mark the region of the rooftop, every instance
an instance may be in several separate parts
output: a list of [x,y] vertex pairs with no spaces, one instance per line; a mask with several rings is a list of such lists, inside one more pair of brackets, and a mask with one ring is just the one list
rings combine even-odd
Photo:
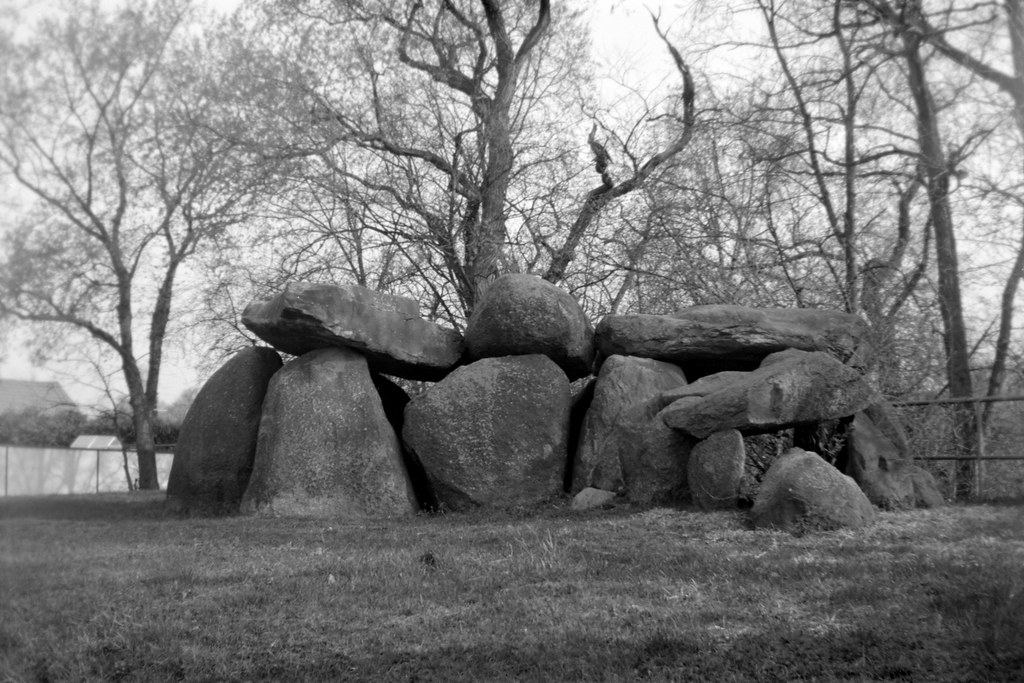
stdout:
[[73,409],[77,407],[59,383],[54,381],[46,382],[23,380],[0,379],[0,413],[15,412],[32,409],[47,412],[51,412],[66,409]]

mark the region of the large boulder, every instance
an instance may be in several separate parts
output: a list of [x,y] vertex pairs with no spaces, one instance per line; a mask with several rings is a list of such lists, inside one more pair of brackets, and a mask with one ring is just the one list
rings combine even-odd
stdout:
[[382,373],[410,379],[435,381],[443,377],[458,364],[464,351],[461,334],[420,318],[417,304],[413,300],[381,293],[356,285],[307,284],[292,282],[283,291],[270,299],[249,304],[242,314],[242,323],[259,337],[283,352],[300,355],[312,350],[330,347],[349,347],[359,350],[368,360],[372,369]]
[[746,455],[743,436],[736,430],[726,430],[711,435],[706,439],[696,444],[691,453],[688,464],[688,482],[693,502],[702,510],[733,509],[737,507],[741,485],[743,481]]
[[459,368],[407,406],[403,436],[406,445],[422,462],[439,503],[453,510],[475,506],[506,507],[526,507],[547,501],[561,493],[566,463],[571,391],[567,377],[555,363],[542,354],[483,359]]
[[883,509],[894,510],[913,508],[915,504],[914,486],[910,471],[911,463],[863,410],[854,416],[846,442],[846,471],[858,484],[872,503]]
[[402,460],[398,439],[387,418],[364,359],[358,352],[342,348],[329,348],[310,352],[284,366],[272,379],[265,399],[253,474],[241,505],[244,512],[264,511],[280,515],[359,518],[399,516],[414,513],[419,507]]
[[473,360],[490,357],[536,354],[548,355],[573,380],[590,374],[594,359],[593,328],[575,299],[563,290],[537,276],[524,274],[509,274],[495,280],[475,307],[466,327],[465,342],[469,358]]
[[775,528],[793,531],[822,530],[862,527],[874,522],[877,516],[875,508],[853,480],[815,454],[794,447],[778,458],[766,473],[751,512],[754,528]]
[[687,308],[668,316],[639,314],[607,316],[597,324],[595,339],[599,361],[616,354],[649,357],[680,365],[689,376],[696,377],[727,369],[750,370],[769,354],[788,349],[825,352],[845,363],[862,366],[868,353],[866,323],[857,316],[837,311],[812,309],[752,308],[730,305],[708,305]]
[[204,514],[219,514],[237,512],[252,471],[263,401],[271,378],[282,366],[280,356],[272,349],[264,347],[251,347],[238,352],[212,375],[196,396],[181,426],[167,488],[168,505],[176,511]]
[[594,395],[583,422],[573,464],[572,491],[577,492],[588,487],[623,493],[636,503],[666,503],[679,502],[686,497],[686,462],[693,440],[667,427],[658,417],[661,395],[668,390],[685,385],[685,376],[677,366],[650,359],[614,355],[603,366],[595,384]]
[[702,439],[718,431],[736,429],[744,433],[769,432],[851,415],[867,407],[872,401],[874,393],[859,372],[824,353],[790,350],[769,355],[757,370],[748,373],[732,372],[709,376],[665,394],[665,399],[672,401],[660,414],[668,426]]

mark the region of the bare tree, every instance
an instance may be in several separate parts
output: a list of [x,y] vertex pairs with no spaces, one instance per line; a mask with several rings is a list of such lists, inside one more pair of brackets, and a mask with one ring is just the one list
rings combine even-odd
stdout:
[[191,70],[199,42],[186,43],[186,5],[177,2],[141,7],[136,2],[109,13],[96,4],[71,3],[58,18],[42,22],[26,38],[7,37],[3,42],[0,111],[0,167],[32,203],[17,227],[4,234],[5,255],[0,272],[0,311],[4,316],[34,324],[54,324],[80,330],[116,355],[129,398],[137,439],[140,488],[158,488],[152,425],[177,280],[182,265],[204,246],[244,218],[262,177],[235,143],[209,133],[208,118],[217,115],[213,91],[201,70]]
[[[898,7],[886,2],[865,2],[874,14],[912,40],[921,41],[974,76],[993,86],[1008,100],[1004,106],[1009,110],[1010,118],[1020,135],[1024,135],[1024,4],[1019,0],[1004,0],[998,3],[959,8],[951,6],[930,16],[919,2],[907,2]],[[1000,306],[999,324],[987,389],[987,396],[995,396],[1001,393],[1006,379],[1014,317],[1014,304],[1021,280],[1024,276],[1024,230],[1018,236],[1012,265],[1003,285]],[[986,43],[1002,37],[1009,48],[1009,70],[996,59],[986,59],[982,47],[977,45],[977,54],[955,44],[959,35],[982,32]],[[1007,191],[994,181],[986,190],[989,195],[1001,196],[1016,205],[1024,223],[1024,194],[1017,187]],[[1024,155],[1018,147],[1018,174],[1024,173]],[[983,423],[988,423],[993,403],[985,405]]]
[[[300,204],[282,205],[281,215],[302,215],[319,245],[341,236],[331,249],[351,262],[344,267],[352,278],[415,289],[430,310],[458,325],[489,283],[501,273],[525,270],[563,281],[581,243],[592,236],[594,220],[610,202],[640,186],[688,144],[694,124],[693,85],[686,63],[657,26],[683,77],[684,123],[665,146],[644,158],[627,158],[612,148],[620,163],[595,163],[602,185],[587,192],[587,150],[604,143],[580,114],[586,108],[587,44],[579,13],[545,0],[447,0],[392,2],[268,2],[271,19],[252,31],[266,48],[242,47],[270,61],[292,65],[273,79],[287,84],[280,94],[302,106],[278,108],[277,119],[289,133],[258,142],[270,153],[304,159]],[[615,180],[620,169],[628,169],[625,179]],[[359,239],[367,248],[349,249]]]

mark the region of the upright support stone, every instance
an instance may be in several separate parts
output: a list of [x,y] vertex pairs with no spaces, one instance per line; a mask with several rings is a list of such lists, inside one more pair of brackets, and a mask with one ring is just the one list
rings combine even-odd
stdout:
[[737,430],[726,430],[713,434],[697,444],[691,452],[688,467],[688,480],[693,502],[702,510],[733,509],[737,507],[740,488],[744,474],[745,448],[742,435]]
[[266,511],[277,515],[348,518],[389,517],[412,514],[419,506],[404,466],[397,436],[387,418],[363,356],[349,349],[329,348],[311,352],[287,364],[273,378],[265,400],[253,473],[242,503],[243,512]]
[[625,493],[633,503],[679,504],[686,496],[686,463],[692,440],[666,426],[658,417],[661,392],[686,385],[685,376],[677,366],[650,359],[614,355],[604,364],[595,384],[594,396],[584,419],[573,463],[572,492],[589,487]]
[[540,504],[561,494],[566,463],[570,405],[569,383],[563,371],[544,355],[528,355],[484,359],[460,368],[407,405],[403,441],[421,460],[439,502],[452,509],[472,507],[521,507]]
[[182,424],[167,487],[168,505],[174,511],[198,514],[223,514],[237,512],[252,471],[264,398],[271,378],[282,367],[281,359],[274,350],[264,347],[251,347],[238,352],[209,378],[195,398]]

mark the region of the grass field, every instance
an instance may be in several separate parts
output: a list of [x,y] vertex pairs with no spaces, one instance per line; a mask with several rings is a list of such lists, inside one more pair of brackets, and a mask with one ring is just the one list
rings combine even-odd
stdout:
[[557,506],[531,515],[479,513],[360,523],[249,517],[181,519],[164,515],[161,495],[112,495],[0,500],[0,678],[15,680],[335,680],[400,681],[835,680],[1024,681],[1024,507],[987,505],[884,514],[869,530],[795,535],[746,529],[742,513],[620,508],[583,514]]

